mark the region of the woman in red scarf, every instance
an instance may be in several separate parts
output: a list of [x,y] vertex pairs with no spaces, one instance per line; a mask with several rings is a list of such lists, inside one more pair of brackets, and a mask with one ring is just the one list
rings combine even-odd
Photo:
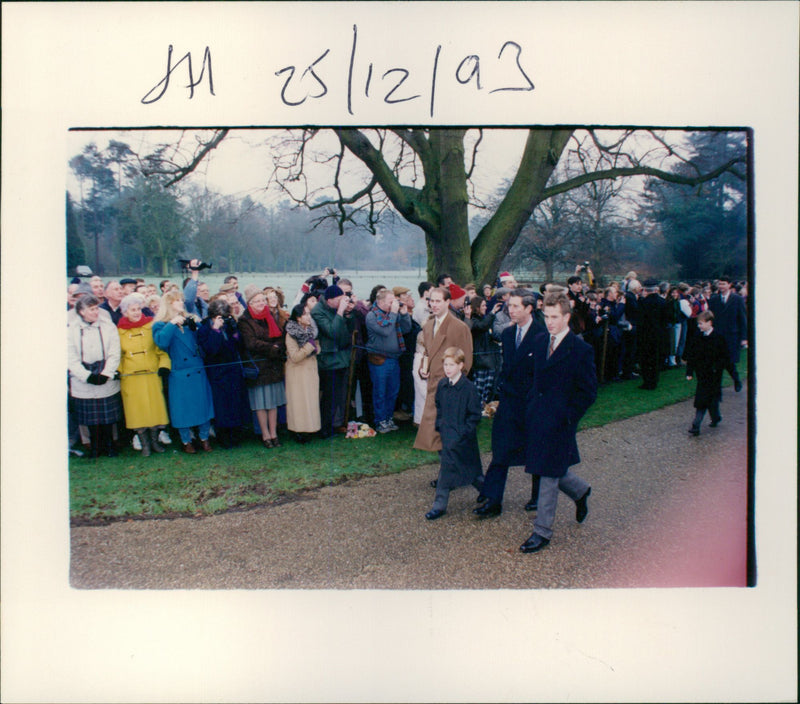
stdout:
[[134,293],[123,298],[120,304],[122,316],[118,324],[121,348],[121,361],[119,367],[121,378],[121,390],[126,426],[137,433],[141,443],[143,456],[149,456],[151,447],[156,453],[165,451],[158,441],[158,433],[169,421],[159,370],[163,368],[169,370],[171,365],[167,354],[155,345],[152,332],[152,318],[141,313],[144,302],[143,296]]
[[251,358],[258,368],[258,377],[254,379],[246,379],[250,408],[256,413],[262,436],[262,442],[267,449],[281,446],[277,436],[277,407],[286,404],[284,381],[284,364],[286,356],[282,316],[271,311],[267,297],[256,285],[250,285],[245,290],[247,309],[239,319],[238,323],[244,347],[243,362],[248,365]]

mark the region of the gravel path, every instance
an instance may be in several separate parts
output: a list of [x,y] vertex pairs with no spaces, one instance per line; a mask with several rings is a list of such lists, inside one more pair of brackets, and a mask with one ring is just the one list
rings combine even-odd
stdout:
[[100,527],[74,527],[71,531],[71,586],[78,588],[150,589],[193,588],[220,589],[499,589],[688,586],[741,586],[745,584],[747,457],[747,396],[726,390],[722,411],[724,419],[718,428],[709,429],[707,417],[700,438],[690,437],[686,431],[694,412],[690,401],[578,434],[582,461],[574,470],[592,484],[588,518],[582,525],[574,521],[574,503],[561,495],[553,539],[548,548],[534,555],[523,555],[517,548],[531,533],[531,516],[522,509],[530,492],[530,479],[520,468],[510,470],[502,516],[481,521],[473,516],[475,493],[469,486],[452,492],[447,516],[431,523],[423,518],[434,496],[429,484],[438,468],[429,466],[379,478],[367,478],[309,492],[294,502],[209,517],[119,522]]

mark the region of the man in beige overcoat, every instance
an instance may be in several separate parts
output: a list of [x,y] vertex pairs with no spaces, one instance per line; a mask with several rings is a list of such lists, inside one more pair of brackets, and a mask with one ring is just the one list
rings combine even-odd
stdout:
[[415,450],[438,451],[442,449],[441,439],[435,428],[436,413],[435,396],[438,383],[444,377],[443,354],[448,347],[457,347],[464,351],[465,358],[463,374],[467,375],[472,365],[473,355],[472,335],[468,326],[449,311],[450,292],[446,287],[431,289],[429,302],[431,313],[419,336],[422,340],[427,360],[427,372],[424,371],[426,362],[424,358],[419,371],[420,377],[427,380],[427,393],[424,410],[414,445]]

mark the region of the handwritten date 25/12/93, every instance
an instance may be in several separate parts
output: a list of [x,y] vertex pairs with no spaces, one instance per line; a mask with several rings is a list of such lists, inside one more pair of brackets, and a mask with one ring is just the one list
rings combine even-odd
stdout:
[[[353,36],[347,83],[347,112],[353,116],[353,99],[362,90],[366,99],[377,96],[387,104],[395,104],[428,98],[430,117],[434,116],[437,84],[442,45],[436,46],[432,59],[430,73],[422,82],[407,67],[393,66],[376,75],[374,63],[369,62],[365,80],[357,85],[354,79],[357,55],[358,39],[358,26],[353,24]],[[276,71],[274,75],[285,77],[280,93],[281,100],[285,105],[293,107],[301,105],[310,99],[323,99],[328,93],[326,79],[325,60],[331,49],[325,49],[312,61],[303,68],[291,65]],[[504,70],[507,82],[489,89],[489,93],[508,91],[533,91],[534,85],[521,64],[522,46],[509,40],[502,44],[496,59]],[[481,79],[481,57],[475,54],[462,57],[453,76],[460,85],[473,84],[478,91],[484,89]],[[424,83],[425,92],[419,92]]]
[[[365,79],[355,82],[358,41],[358,27],[354,24],[347,79],[347,109],[349,114],[354,115],[354,99],[362,94],[368,99],[376,98],[391,106],[425,98],[428,102],[430,117],[434,117],[438,81],[449,79],[465,86],[470,84],[478,91],[484,90],[481,74],[481,56],[472,53],[461,58],[453,74],[440,73],[441,45],[437,45],[432,53],[429,72],[413,72],[404,66],[391,66],[376,70],[374,62],[368,64]],[[330,53],[330,48],[322,50],[306,67],[287,66],[274,73],[283,80],[279,95],[283,104],[292,107],[303,105],[308,99],[317,100],[328,96],[329,64],[326,60]],[[197,87],[207,80],[210,94],[215,96],[210,47],[205,48],[197,79],[190,51],[173,63],[173,46],[169,45],[166,70],[161,78],[140,101],[145,104],[157,103],[168,90],[173,73],[184,63],[188,76],[189,99],[193,98]],[[495,60],[502,76],[502,83],[489,88],[489,93],[509,91],[533,91],[535,86],[522,66],[522,47],[509,39],[502,44]]]

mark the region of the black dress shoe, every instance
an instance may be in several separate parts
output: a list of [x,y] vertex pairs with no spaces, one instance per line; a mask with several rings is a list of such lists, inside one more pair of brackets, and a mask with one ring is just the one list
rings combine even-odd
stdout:
[[711,426],[709,427],[717,427],[721,421],[722,419],[722,417],[721,417],[716,420],[712,421],[709,425]]
[[438,479],[435,479],[430,482],[430,485],[432,488],[436,488],[438,483]]
[[691,435],[695,436],[699,436],[700,432],[699,428],[692,427],[688,429],[688,433]]
[[734,386],[735,392],[739,392],[742,390],[743,386],[741,380],[735,380],[734,382]]
[[538,509],[538,497],[537,499],[533,499],[528,502],[524,507],[525,512],[526,511],[534,511]]
[[476,503],[480,504],[484,503],[488,501],[488,497],[481,493],[482,494],[479,494],[476,500]]
[[487,500],[487,502],[477,508],[473,509],[473,513],[481,518],[486,518],[500,515],[502,511],[502,504],[494,502],[491,502]]
[[578,523],[582,523],[588,515],[588,510],[587,501],[588,497],[591,493],[591,486],[582,497],[576,501],[576,520]]
[[520,551],[524,553],[532,553],[541,550],[549,544],[550,540],[539,535],[534,532],[520,547]]
[[425,518],[429,520],[434,520],[440,518],[446,514],[446,510],[442,509],[433,509],[425,514]]

